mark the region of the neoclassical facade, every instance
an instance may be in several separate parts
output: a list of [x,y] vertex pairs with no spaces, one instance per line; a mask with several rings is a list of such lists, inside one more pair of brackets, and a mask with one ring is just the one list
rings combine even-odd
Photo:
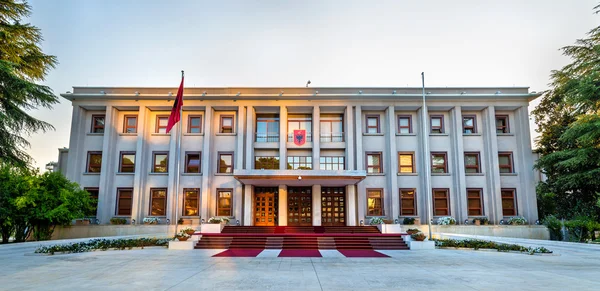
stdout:
[[[426,88],[427,109],[426,126],[422,122],[422,88],[185,88],[181,125],[181,147],[177,146],[178,128],[166,134],[166,126],[177,88],[74,87],[73,91],[60,95],[72,102],[73,110],[69,150],[60,150],[59,167],[70,180],[78,183],[99,199],[96,216],[99,223],[106,224],[114,217],[126,218],[129,223],[137,224],[150,217],[158,217],[163,223],[181,218],[196,223],[214,216],[229,217],[233,224],[262,226],[283,225],[328,225],[351,226],[367,223],[373,217],[382,217],[391,221],[414,217],[426,224],[429,204],[433,217],[452,216],[459,222],[485,216],[494,224],[513,216],[523,216],[531,222],[537,220],[537,212],[528,111],[528,102],[540,96],[522,87],[480,88]],[[427,189],[425,180],[427,166],[431,169],[431,188]],[[429,142],[429,152],[423,151],[426,138]]]

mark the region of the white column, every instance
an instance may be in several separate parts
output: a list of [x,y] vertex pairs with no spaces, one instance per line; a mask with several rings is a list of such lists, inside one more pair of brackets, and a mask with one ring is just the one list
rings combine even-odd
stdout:
[[142,204],[146,182],[148,175],[148,166],[151,162],[151,158],[147,150],[147,142],[150,132],[146,128],[149,123],[149,111],[146,106],[140,106],[137,119],[138,121],[137,130],[135,171],[133,183],[133,195],[132,200],[133,202],[132,213],[136,215],[136,220],[142,222],[139,220],[143,219],[143,209]]
[[354,117],[352,108],[351,104],[346,107],[345,118],[344,117],[345,122],[344,127],[345,132],[346,154],[346,170],[355,170],[355,161],[354,142],[354,138],[355,134],[354,129]]
[[484,202],[487,200],[488,207],[486,213],[492,223],[497,224],[503,218],[502,211],[501,190],[498,154],[498,146],[495,121],[495,110],[494,106],[488,106],[483,112],[483,125],[484,129],[483,133],[484,137],[484,151],[482,155],[483,167],[486,178],[486,184]]
[[[85,136],[89,130],[89,126],[86,132],[86,110],[78,105],[73,104],[73,108],[70,139],[69,143],[69,147],[67,171],[66,177],[73,182],[80,183],[81,173],[84,171],[85,163],[87,153],[85,152],[84,145]],[[99,188],[99,195],[102,196],[104,191],[108,191],[110,189],[105,189]],[[102,204],[102,201],[98,202]]]
[[237,128],[236,133],[237,133],[236,137],[237,145],[235,153],[235,163],[234,172],[237,168],[238,170],[243,169],[244,157],[245,153],[244,150],[244,138],[247,134],[244,130],[244,125],[246,114],[246,110],[244,106],[239,106],[237,111],[238,115],[237,120]]
[[[102,214],[100,219],[98,220],[108,222],[114,214],[114,209],[109,201],[116,201],[116,189],[114,189],[114,193],[110,187],[114,184],[112,182],[115,176],[115,161],[118,161],[119,152],[116,152],[115,143],[117,134],[118,120],[118,114],[116,109],[112,106],[106,106],[104,133],[102,148],[102,165],[99,180],[99,188],[101,192],[104,203],[98,205],[98,213]],[[131,218],[137,220],[132,208]]]
[[417,110],[417,117],[414,121],[413,128],[417,135],[418,146],[415,154],[416,166],[416,170],[420,178],[421,177],[419,185],[416,192],[417,194],[417,212],[422,224],[428,224],[428,195],[432,196],[432,190],[428,188],[426,180],[427,171],[427,167],[431,167],[425,162],[427,153],[424,150],[426,138],[429,138],[429,132],[423,132],[422,117],[424,113],[423,107]]
[[280,144],[279,150],[280,160],[280,170],[287,170],[287,107],[283,106],[280,106],[280,132],[279,136]]
[[321,226],[322,223],[321,218],[321,185],[313,185],[312,188],[312,220],[313,226]]
[[318,106],[313,106],[312,127],[312,142],[313,146],[312,153],[313,165],[313,169],[316,170],[320,169],[320,164],[319,160],[320,156],[320,107]]
[[246,134],[246,162],[245,169],[253,169],[254,163],[254,131],[255,121],[254,123],[255,117],[254,110],[252,106],[248,106],[246,109],[246,125],[247,129]]
[[514,155],[515,157],[515,171],[519,177],[520,185],[520,190],[516,193],[518,205],[522,206],[517,208],[518,214],[524,216],[530,223],[534,223],[538,218],[536,194],[535,188],[536,186],[533,169],[534,160],[532,156],[531,137],[530,137],[528,108],[527,103],[515,111],[515,124],[514,128],[516,136],[517,146],[517,150]]
[[[364,165],[365,159],[363,149],[363,140],[362,142],[363,135],[362,112],[361,106],[356,106],[355,114],[356,152],[355,156],[356,162],[356,170],[366,170]],[[354,209],[348,206],[348,211],[356,211],[357,215],[357,219],[360,223],[360,220],[365,220],[366,210],[366,190],[365,183],[359,182],[356,186],[357,194],[356,196],[358,200]]]
[[213,174],[211,159],[215,159],[211,153],[211,146],[213,123],[213,110],[211,106],[206,106],[205,113],[205,120],[202,157],[202,174],[201,199],[201,218],[207,220],[210,216],[210,204],[211,182]]
[[[177,185],[177,175],[180,175],[181,169],[183,162],[180,162],[182,153],[178,150],[178,136],[183,133],[179,132],[180,127],[178,122],[171,131],[169,136],[170,140],[169,144],[168,163],[168,178],[167,203],[166,218],[170,220],[171,222],[176,224],[178,222],[175,221],[176,201],[180,192],[180,185]],[[184,129],[181,127],[182,131]]]
[[[396,144],[396,131],[395,110],[394,106],[389,106],[387,110],[386,118],[387,125],[386,140],[387,160],[389,160],[389,168],[384,170],[386,174],[389,191],[384,191],[388,196],[384,200],[389,206],[383,206],[387,209],[384,209],[386,216],[393,220],[400,215],[399,196],[398,179],[397,175],[398,171],[398,156]],[[384,161],[385,159],[385,154],[384,155]]]
[[356,226],[358,225],[357,221],[356,202],[356,186],[354,185],[347,185],[346,188],[346,226]]
[[288,204],[287,197],[287,186],[285,185],[279,185],[278,196],[278,226],[287,226],[287,202]]
[[[451,211],[451,212],[459,224],[463,224],[464,220],[468,218],[466,191],[466,182],[464,158],[462,111],[460,106],[457,106],[452,109],[450,118],[452,123],[450,135],[452,143],[450,158],[452,166],[450,173],[451,173],[453,182],[453,187],[451,191],[451,202],[455,207]],[[453,199],[456,202],[452,202]]]
[[244,194],[244,214],[243,225],[245,226],[249,226],[253,225],[253,198],[253,186],[251,185],[244,185],[245,189]]

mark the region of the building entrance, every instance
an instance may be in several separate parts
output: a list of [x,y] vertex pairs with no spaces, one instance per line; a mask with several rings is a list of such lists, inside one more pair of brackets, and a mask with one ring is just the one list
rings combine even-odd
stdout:
[[321,200],[322,226],[345,226],[346,224],[345,215],[346,211],[345,204],[345,187],[322,187]]
[[278,188],[266,187],[256,187],[254,197],[254,226],[277,226],[278,192]]
[[312,226],[312,187],[288,187],[288,226]]

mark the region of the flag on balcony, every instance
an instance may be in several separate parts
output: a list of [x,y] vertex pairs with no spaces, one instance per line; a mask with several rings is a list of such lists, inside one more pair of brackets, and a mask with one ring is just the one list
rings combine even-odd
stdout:
[[301,146],[305,144],[306,140],[306,130],[294,130],[293,134],[294,138],[294,144]]
[[172,128],[175,124],[180,121],[180,117],[181,109],[183,105],[183,95],[184,79],[183,70],[182,72],[182,77],[180,85],[177,94],[177,96],[173,105],[168,121],[166,132],[169,133]]

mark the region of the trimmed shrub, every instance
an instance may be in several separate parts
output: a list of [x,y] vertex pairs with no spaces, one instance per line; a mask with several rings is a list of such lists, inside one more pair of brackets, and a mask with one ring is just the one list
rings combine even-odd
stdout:
[[436,239],[435,242],[436,246],[443,248],[445,247],[466,248],[472,248],[476,250],[481,249],[495,249],[500,252],[516,251],[521,252],[527,253],[531,255],[538,253],[551,253],[553,252],[543,247],[539,247],[535,248],[531,247],[526,247],[514,244],[510,244],[498,243],[490,241],[479,240],[473,239],[459,240],[449,239]]
[[134,247],[139,247],[143,248],[149,246],[167,246],[170,239],[146,238],[137,238],[133,239],[95,239],[84,242],[65,244],[61,244],[46,246],[41,246],[36,249],[34,253],[44,253],[53,255],[57,252],[68,253],[76,253],[89,252],[95,250],[101,250],[105,251],[110,249],[119,250],[131,249]]

